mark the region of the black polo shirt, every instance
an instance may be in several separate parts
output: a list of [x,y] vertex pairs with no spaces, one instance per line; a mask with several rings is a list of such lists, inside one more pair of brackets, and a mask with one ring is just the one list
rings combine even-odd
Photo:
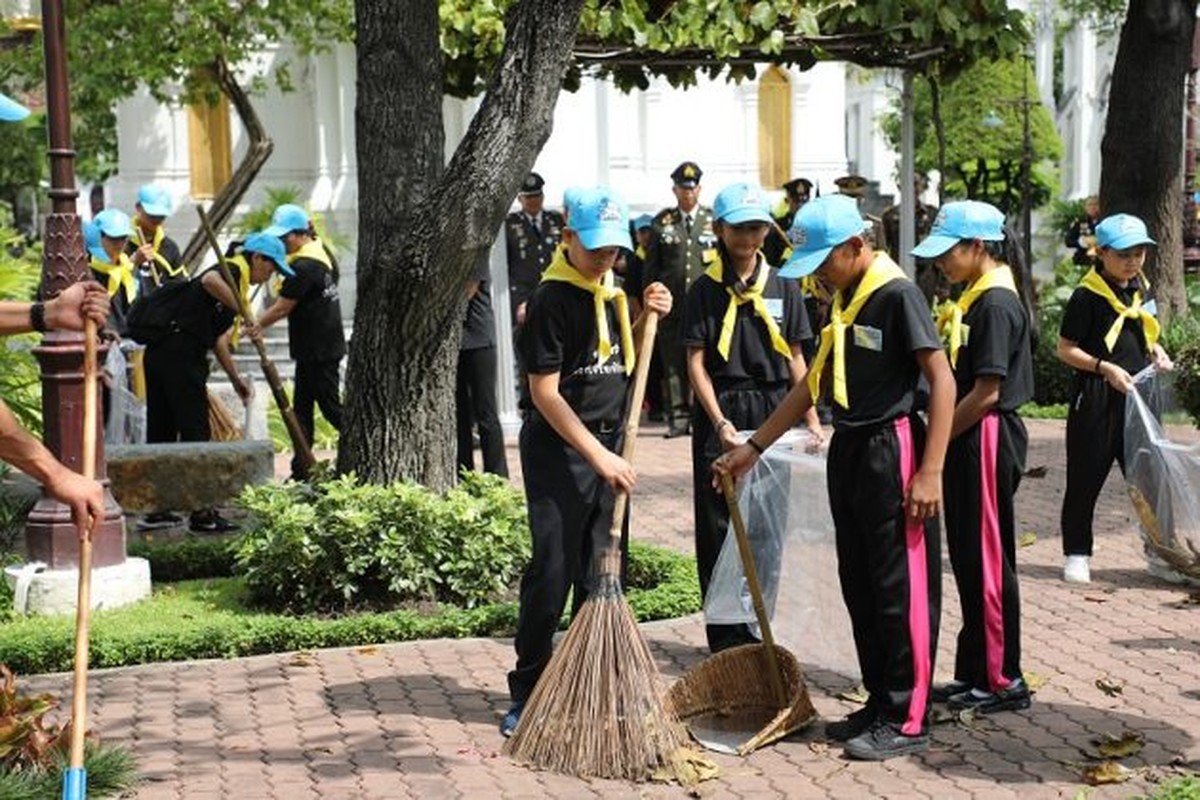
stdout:
[[[1074,290],[1065,310],[1060,329],[1061,337],[1073,342],[1090,355],[1117,364],[1132,375],[1144,369],[1150,362],[1144,331],[1140,320],[1127,319],[1121,329],[1111,353],[1103,340],[1117,318],[1117,314],[1108,301],[1088,289],[1080,287]],[[1132,304],[1134,293],[1141,284],[1135,279],[1125,287],[1120,287],[1105,278],[1118,298],[1127,305]]]
[[490,267],[489,254],[485,252],[477,264],[471,280],[478,282],[478,291],[468,300],[459,350],[471,350],[495,347],[495,334],[494,315],[491,294]]
[[[774,349],[766,325],[755,311],[752,302],[739,305],[727,361],[717,350],[724,319],[731,298],[727,290],[731,270],[726,270],[726,283],[718,283],[706,274],[700,276],[686,292],[684,339],[686,348],[703,348],[705,369],[718,389],[723,384],[738,384],[750,381],[764,386],[785,383],[790,380],[790,361]],[[796,281],[780,279],[773,269],[761,263],[758,269],[771,269],[763,290],[765,305],[784,339],[791,345],[798,345],[813,337],[800,289]],[[750,282],[757,279],[757,271]]]
[[963,342],[958,352],[957,363],[954,370],[957,390],[957,400],[961,401],[973,388],[977,378],[985,376],[998,376],[1001,380],[997,410],[1008,412],[1014,411],[1033,398],[1033,378],[1029,320],[1019,296],[1007,289],[993,288],[978,297],[963,317]]
[[[845,409],[833,401],[833,423],[836,430],[849,430],[871,427],[910,413],[914,407],[917,385],[921,372],[914,354],[920,350],[937,350],[942,348],[927,302],[917,286],[908,279],[895,279],[877,289],[866,302],[845,334],[847,391],[850,408]],[[832,395],[832,352],[823,384]]]
[[[525,323],[520,330],[517,344],[522,363],[529,374],[542,375],[560,373],[559,392],[584,423],[617,422],[623,417],[628,377],[624,370],[624,361],[614,303],[605,303],[613,349],[609,358],[602,362],[598,353],[599,337],[596,327],[593,295],[585,290],[560,281],[546,281],[539,284],[530,298]],[[527,410],[535,410],[526,384],[522,390],[521,407]]]
[[301,256],[289,264],[295,274],[284,278],[279,296],[295,301],[296,305],[288,315],[289,353],[292,359],[298,361],[319,361],[340,359],[347,353],[336,281],[331,269],[314,259]]

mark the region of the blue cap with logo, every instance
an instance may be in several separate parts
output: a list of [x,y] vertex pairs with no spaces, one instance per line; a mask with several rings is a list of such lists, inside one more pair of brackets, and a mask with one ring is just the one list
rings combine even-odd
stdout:
[[567,228],[575,231],[586,250],[594,250],[606,247],[618,247],[632,249],[632,242],[629,232],[627,207],[623,200],[608,187],[599,186],[592,188],[582,188],[570,190],[566,199],[568,214]]
[[156,217],[165,217],[170,215],[174,209],[170,193],[166,188],[151,184],[140,187],[137,196],[137,202],[146,215]]
[[115,209],[105,209],[97,214],[92,221],[84,224],[83,229],[86,247],[91,255],[98,260],[111,263],[102,245],[102,236],[114,239],[127,238],[132,235],[132,229],[129,217],[125,213]]
[[280,238],[264,231],[250,234],[243,243],[243,252],[257,253],[273,261],[278,270],[289,277],[295,274],[287,262],[286,250]]
[[653,217],[649,214],[640,214],[634,221],[633,226],[635,231],[640,231],[652,227],[653,221]]
[[769,223],[771,219],[769,212],[769,201],[761,187],[751,183],[737,183],[724,187],[718,194],[713,203],[714,217],[719,221],[733,225],[751,222],[760,222]]
[[29,109],[4,94],[0,94],[0,121],[7,122],[21,121],[30,115]]
[[272,224],[263,232],[273,236],[281,237],[294,231],[307,231],[310,226],[310,218],[308,212],[297,204],[284,204],[277,207],[272,216]]
[[963,240],[1001,241],[1005,239],[1004,228],[1005,220],[1002,212],[990,204],[978,201],[969,200],[948,203],[940,209],[931,227],[930,233],[910,252],[914,257],[930,259],[939,257]]
[[861,215],[856,201],[847,195],[836,194],[822,196],[803,205],[797,213],[788,234],[793,249],[790,258],[779,271],[780,278],[797,278],[806,276],[817,270],[833,250],[853,237],[863,234],[869,224]]
[[1139,218],[1130,214],[1118,213],[1105,218],[1094,228],[1098,247],[1116,250],[1123,250],[1139,245],[1157,245],[1157,242],[1150,237],[1145,223]]

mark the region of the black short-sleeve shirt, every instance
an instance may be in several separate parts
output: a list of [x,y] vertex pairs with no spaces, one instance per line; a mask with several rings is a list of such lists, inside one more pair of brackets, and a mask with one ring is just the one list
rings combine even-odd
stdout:
[[[920,369],[914,355],[918,350],[940,350],[942,345],[933,322],[928,304],[918,287],[908,279],[896,279],[878,288],[866,302],[846,331],[846,374],[849,409],[832,402],[834,428],[840,431],[875,426],[913,411]],[[832,389],[832,353],[823,385]]]
[[954,370],[958,400],[962,400],[973,388],[977,377],[994,376],[1001,378],[998,411],[1014,411],[1033,397],[1033,378],[1029,320],[1019,296],[1006,289],[992,288],[978,297],[963,317],[964,334]]
[[[765,323],[754,310],[752,302],[739,305],[727,361],[717,350],[723,323],[731,298],[726,284],[717,282],[705,273],[697,279],[686,292],[683,342],[687,348],[703,348],[705,369],[715,385],[753,381],[764,386],[785,383],[790,380],[790,360],[774,349]],[[799,345],[813,337],[798,282],[779,278],[772,269],[762,291],[765,305],[784,339],[791,345]],[[764,264],[758,269],[771,269]]]
[[[1142,324],[1138,320],[1127,319],[1121,329],[1111,353],[1104,341],[1105,336],[1117,318],[1117,314],[1108,301],[1086,288],[1080,287],[1074,290],[1065,310],[1060,329],[1061,337],[1075,343],[1088,354],[1117,364],[1131,374],[1135,374],[1147,366],[1150,361]],[[1137,282],[1132,280],[1127,287],[1121,287],[1109,282],[1110,286],[1121,301],[1127,305],[1132,304]]]
[[478,291],[468,300],[459,350],[468,350],[481,349],[495,346],[495,326],[491,294],[490,265],[488,253],[483,253],[470,280],[478,282]]
[[300,257],[289,264],[295,274],[284,278],[280,292],[281,297],[296,301],[296,305],[288,316],[289,354],[295,361],[322,361],[342,358],[347,353],[336,280],[332,271],[314,258]]
[[[528,373],[540,375],[560,373],[559,392],[584,423],[617,422],[623,416],[628,377],[625,372],[620,333],[613,303],[605,303],[613,349],[609,358],[602,362],[598,351],[599,341],[592,293],[561,281],[546,281],[539,284],[530,298],[525,323],[520,330],[517,343],[522,363]],[[529,411],[534,408],[527,384],[522,391],[521,407]]]

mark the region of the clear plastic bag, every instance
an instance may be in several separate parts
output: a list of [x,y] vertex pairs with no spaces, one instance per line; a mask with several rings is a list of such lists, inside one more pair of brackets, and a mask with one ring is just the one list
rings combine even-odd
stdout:
[[[807,453],[808,434],[795,432],[784,435],[768,450],[742,482],[739,500],[775,640],[789,649],[806,668],[829,671],[857,682],[858,667],[849,618],[841,595],[833,523],[829,508],[824,454]],[[730,527],[713,572],[705,602],[706,621],[712,624],[748,623],[757,634],[756,620],[734,534]]]
[[122,349],[126,346],[124,341],[120,347],[110,345],[107,350],[104,369],[107,374],[109,390],[108,395],[109,405],[106,416],[104,437],[106,444],[140,444],[146,442],[146,407],[144,402],[131,391],[128,370],[128,361]]
[[1169,373],[1158,373],[1151,367],[1134,376],[1135,390],[1127,393],[1124,436],[1126,465],[1125,474],[1127,489],[1140,523],[1139,527],[1148,560],[1152,567],[1169,569],[1188,578],[1200,580],[1200,441],[1172,440],[1159,420],[1171,417],[1176,410]]

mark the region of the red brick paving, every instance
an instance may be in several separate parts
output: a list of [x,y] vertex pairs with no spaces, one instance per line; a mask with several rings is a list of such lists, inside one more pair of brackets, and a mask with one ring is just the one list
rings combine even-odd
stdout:
[[[674,798],[686,796],[680,787],[582,780],[531,771],[499,755],[498,719],[507,706],[505,674],[513,659],[510,640],[476,639],[411,642],[385,646],[95,671],[91,680],[91,724],[105,739],[132,747],[145,778],[135,797],[306,800],[310,798]],[[1030,466],[1046,465],[1046,478],[1026,480],[1017,501],[1020,530],[1037,533],[1038,540],[1019,552],[1024,610],[1025,669],[1047,679],[1030,710],[984,719],[970,728],[951,723],[935,726],[930,753],[880,764],[850,762],[822,742],[820,726],[745,758],[715,756],[723,775],[699,788],[701,796],[751,798],[1075,798],[1083,787],[1078,773],[1096,737],[1135,730],[1146,738],[1141,753],[1122,762],[1139,772],[1128,784],[1091,789],[1088,798],[1128,797],[1152,790],[1154,782],[1200,766],[1200,646],[1196,634],[1200,606],[1179,604],[1187,593],[1146,574],[1130,508],[1114,472],[1099,505],[1092,585],[1080,588],[1061,583],[1057,523],[1063,487],[1062,423],[1031,422]],[[650,427],[639,444],[635,533],[683,551],[690,550],[691,522],[689,441],[663,439]],[[673,678],[702,659],[702,621],[694,616],[643,626],[665,674]],[[945,676],[958,623],[956,593],[947,567],[939,676]],[[851,707],[814,685],[813,701],[824,715],[837,718]],[[69,694],[69,675],[34,677],[31,688]],[[1124,686],[1111,697],[1094,685],[1103,676]],[[510,447],[510,464],[519,475],[517,452]]]

